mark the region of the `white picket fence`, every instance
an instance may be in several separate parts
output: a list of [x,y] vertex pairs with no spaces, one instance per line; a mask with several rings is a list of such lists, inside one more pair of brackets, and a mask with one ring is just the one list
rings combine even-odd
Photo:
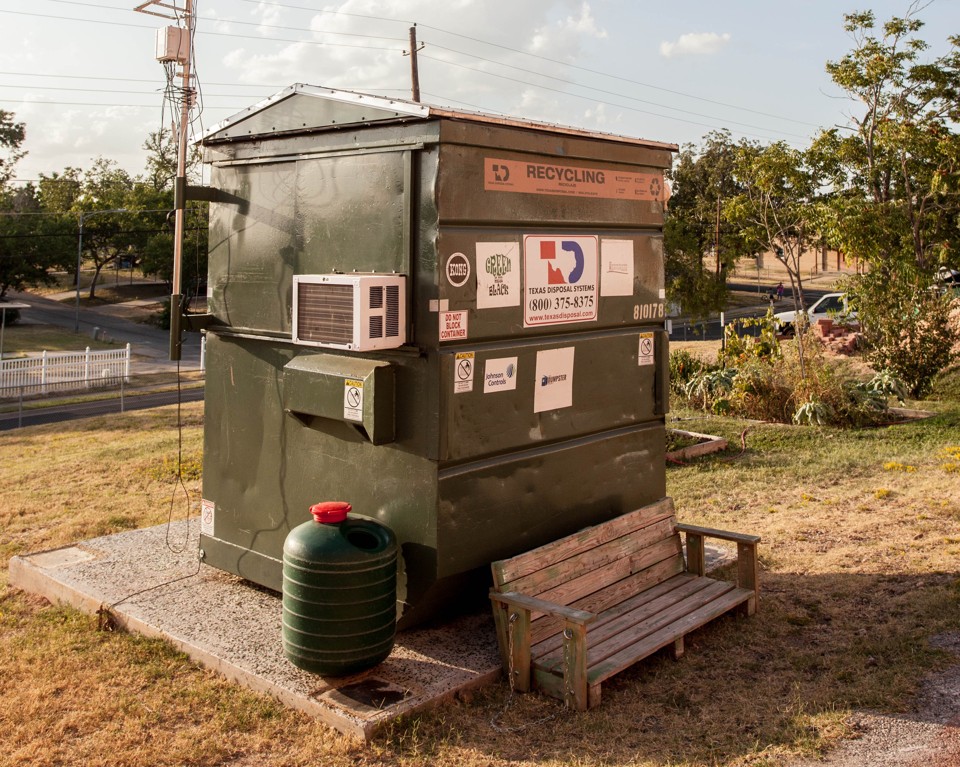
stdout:
[[46,394],[50,392],[67,391],[119,385],[121,381],[128,381],[130,375],[131,347],[128,343],[124,349],[100,351],[91,351],[89,347],[83,352],[52,353],[45,351],[39,355],[14,359],[0,360],[0,398],[20,397],[24,394]]

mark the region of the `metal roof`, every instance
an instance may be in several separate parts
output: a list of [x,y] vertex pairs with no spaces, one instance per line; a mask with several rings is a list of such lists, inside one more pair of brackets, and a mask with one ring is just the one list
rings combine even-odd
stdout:
[[280,133],[303,132],[377,122],[413,119],[445,118],[528,129],[542,130],[565,135],[619,142],[677,152],[678,145],[507,116],[449,108],[363,93],[302,84],[294,84],[211,127],[200,139],[201,143],[241,139]]

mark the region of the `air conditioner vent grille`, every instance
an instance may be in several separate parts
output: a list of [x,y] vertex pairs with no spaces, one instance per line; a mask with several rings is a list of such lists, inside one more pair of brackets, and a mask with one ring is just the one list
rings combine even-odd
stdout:
[[301,339],[318,343],[349,344],[353,339],[353,288],[349,285],[300,282],[298,286],[298,334]]
[[386,313],[386,337],[397,337],[400,332],[399,322],[400,306],[400,295],[399,286],[393,285],[386,287],[387,300]]

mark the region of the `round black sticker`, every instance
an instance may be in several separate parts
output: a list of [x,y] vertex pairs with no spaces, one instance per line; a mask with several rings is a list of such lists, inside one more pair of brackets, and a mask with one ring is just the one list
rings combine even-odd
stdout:
[[461,287],[467,283],[471,273],[471,268],[469,259],[462,253],[458,252],[453,254],[447,259],[446,266],[446,275],[449,283],[455,287]]

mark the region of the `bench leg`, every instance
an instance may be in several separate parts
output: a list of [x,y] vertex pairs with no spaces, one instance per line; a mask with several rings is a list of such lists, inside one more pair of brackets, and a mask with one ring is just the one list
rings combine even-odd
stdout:
[[567,623],[563,632],[564,686],[564,697],[567,707],[580,711],[585,711],[588,707],[588,695],[586,665],[586,627],[581,624]]
[[530,611],[519,608],[512,609],[502,604],[496,604],[494,613],[503,666],[511,689],[520,692],[529,692],[531,683]]
[[674,641],[672,648],[672,656],[674,660],[679,660],[684,655],[685,649],[684,641],[684,637],[680,637]]
[[757,611],[759,599],[759,564],[755,544],[738,543],[738,577],[737,582],[739,587],[754,590],[754,595],[740,608],[743,614],[750,616]]

